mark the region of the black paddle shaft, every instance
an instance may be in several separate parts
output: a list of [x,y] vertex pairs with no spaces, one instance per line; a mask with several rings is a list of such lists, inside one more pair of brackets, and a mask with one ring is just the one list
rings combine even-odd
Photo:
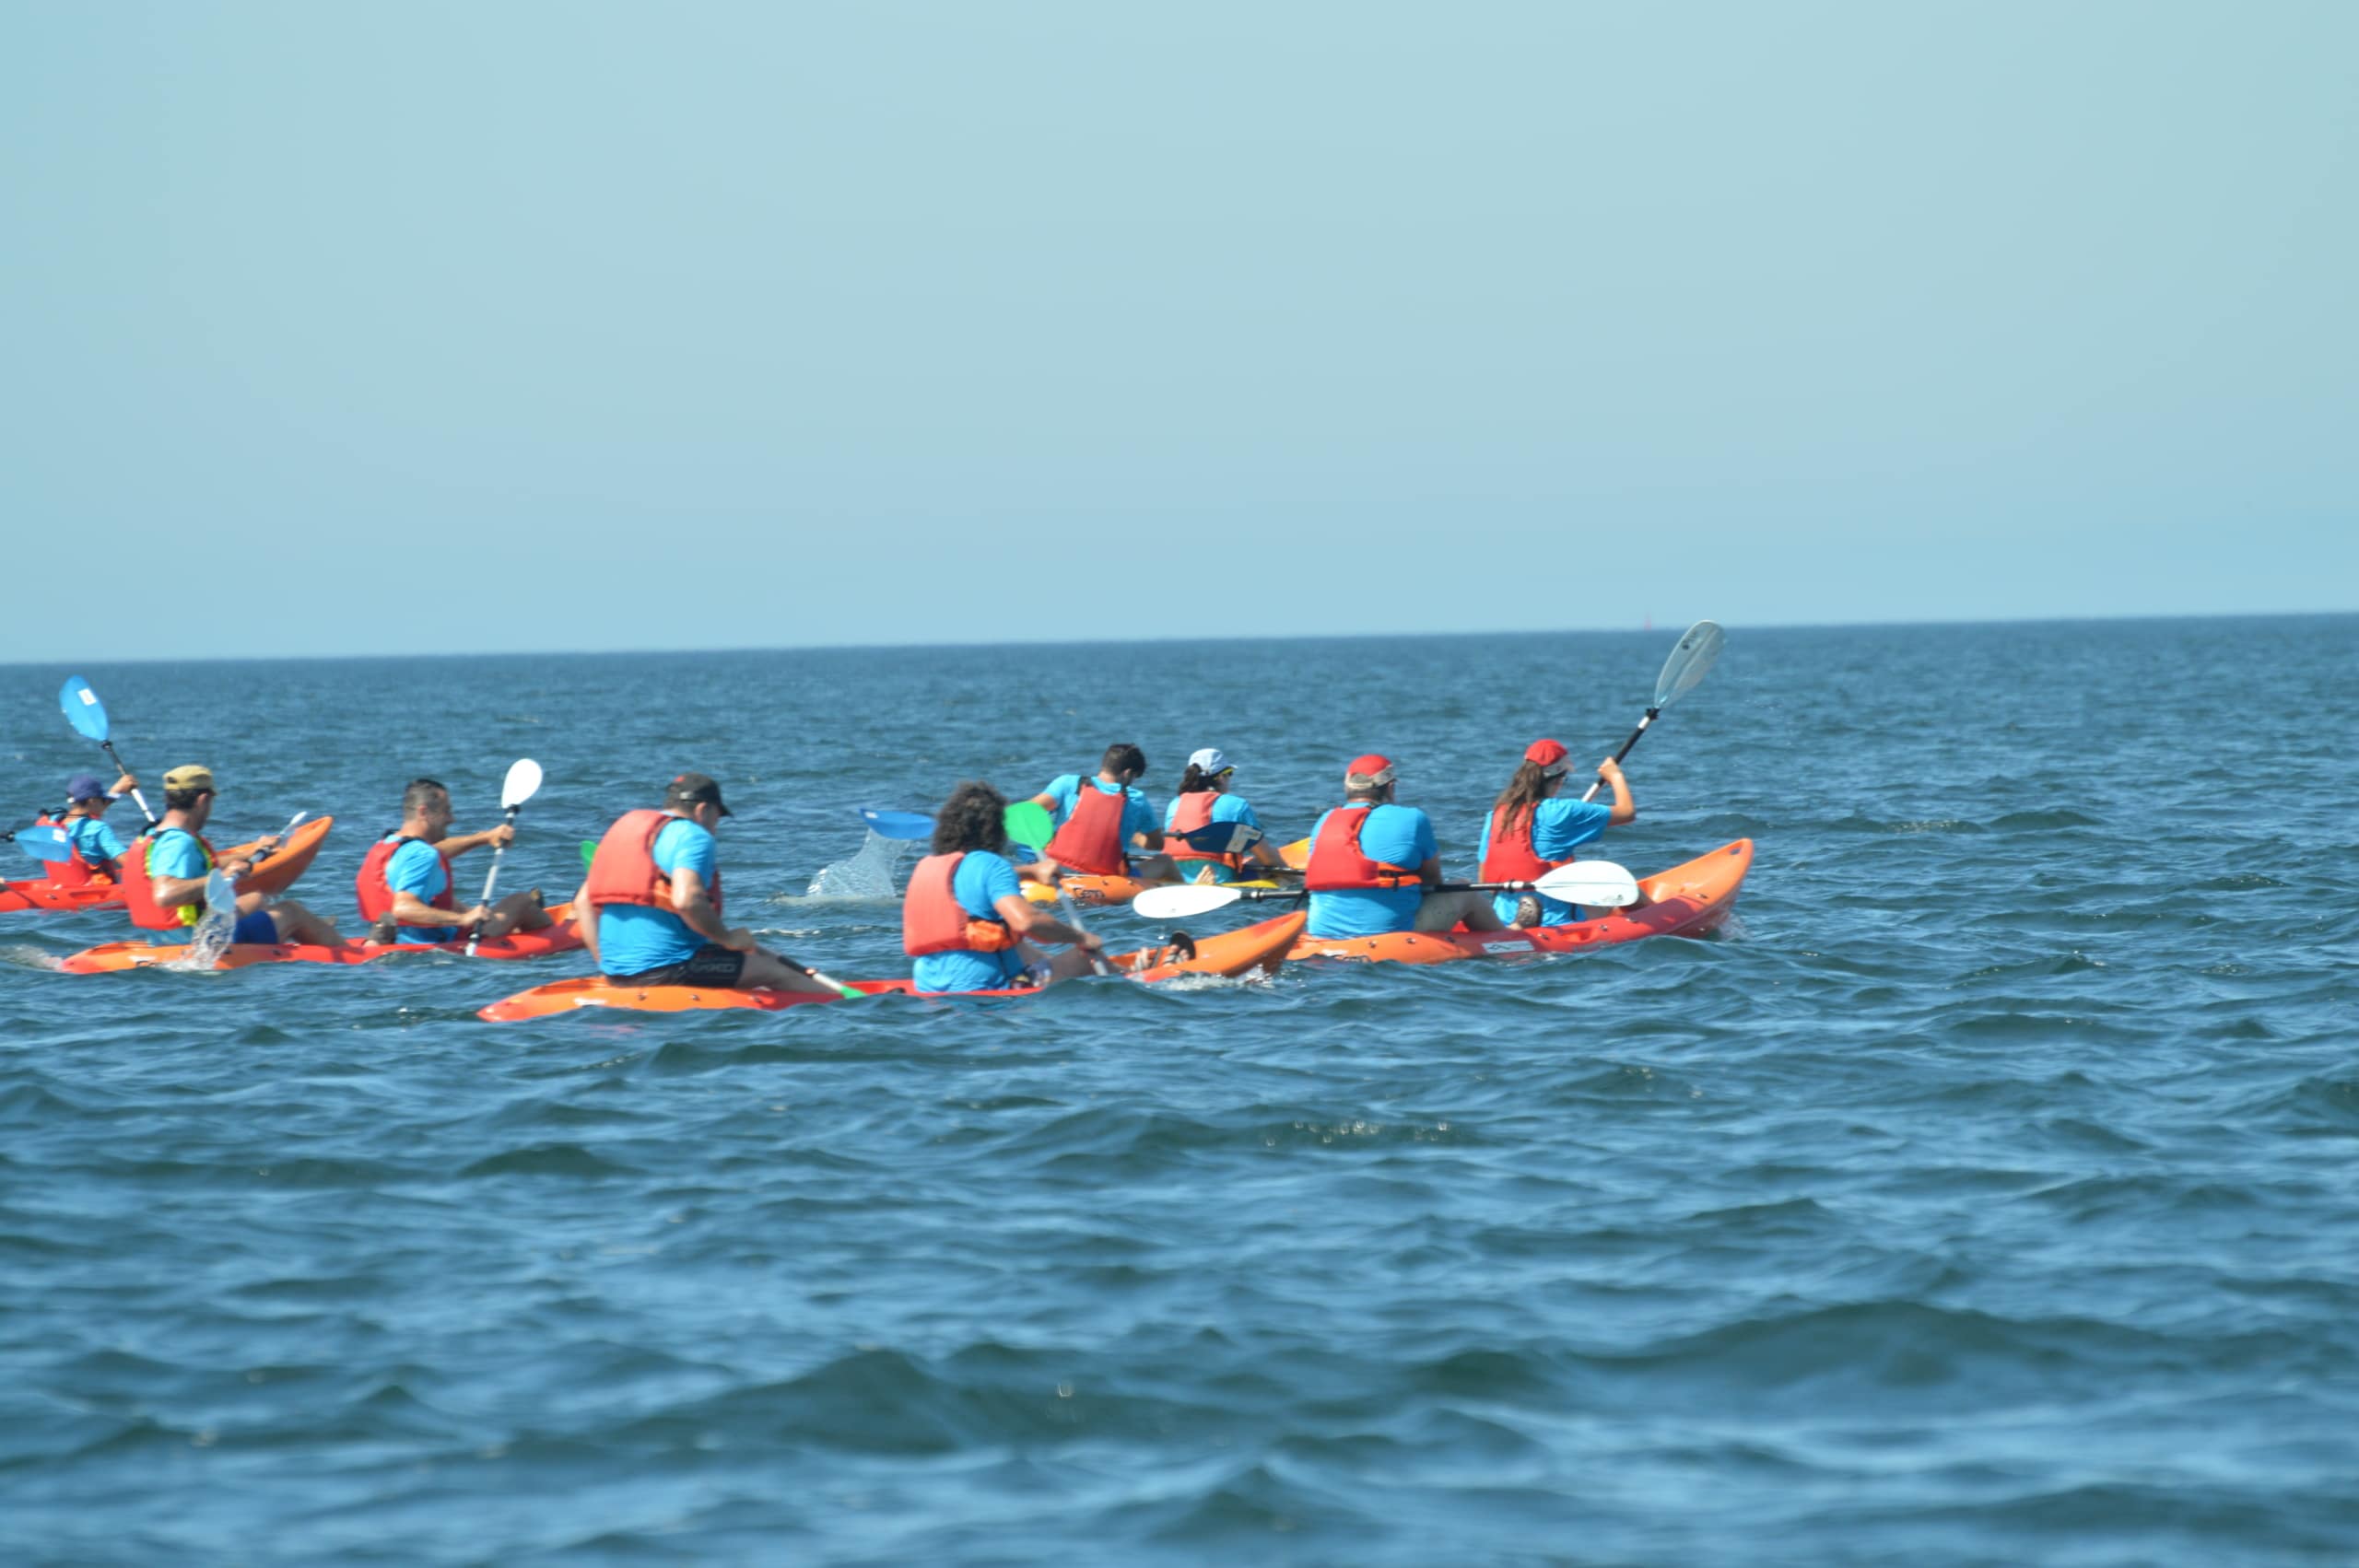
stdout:
[[[1627,756],[1660,713],[1660,708],[1649,708],[1638,724],[1615,755],[1614,760],[1617,766]],[[1604,782],[1601,779],[1591,783],[1582,797],[1584,802],[1593,800]]]
[[[123,766],[110,738],[100,743],[103,751],[107,754],[112,765],[117,767],[119,775],[128,773],[129,769]],[[159,819],[147,813],[143,799],[140,802],[143,814],[151,827],[155,826]]]

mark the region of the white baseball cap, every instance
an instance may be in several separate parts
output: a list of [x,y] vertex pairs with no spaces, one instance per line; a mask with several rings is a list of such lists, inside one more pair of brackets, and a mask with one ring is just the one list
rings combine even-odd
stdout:
[[1196,750],[1189,758],[1189,765],[1194,767],[1202,774],[1207,777],[1233,769],[1219,748],[1209,747]]

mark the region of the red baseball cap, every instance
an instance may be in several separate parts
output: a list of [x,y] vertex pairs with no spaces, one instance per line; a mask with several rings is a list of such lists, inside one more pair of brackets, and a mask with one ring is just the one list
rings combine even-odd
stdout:
[[1523,754],[1524,760],[1539,765],[1551,776],[1560,775],[1569,770],[1567,749],[1555,740],[1544,738],[1532,743]]
[[1379,785],[1392,781],[1395,776],[1394,766],[1389,758],[1378,754],[1366,754],[1353,760],[1347,766],[1346,786]]

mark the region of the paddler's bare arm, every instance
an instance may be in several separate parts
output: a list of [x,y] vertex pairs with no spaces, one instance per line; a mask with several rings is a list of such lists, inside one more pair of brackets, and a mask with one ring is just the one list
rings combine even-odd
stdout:
[[448,836],[434,847],[445,857],[455,858],[475,848],[488,844],[499,848],[504,848],[513,843],[514,830],[511,825],[503,823],[489,829],[464,835],[453,834]]
[[394,893],[392,913],[398,925],[418,927],[441,927],[455,926],[464,929],[488,919],[488,911],[480,905],[466,909],[453,910],[440,909],[418,898],[414,891],[399,890]]
[[571,903],[573,912],[571,923],[593,965],[599,961],[598,938],[598,911],[588,900],[588,883],[586,879],[574,895]]
[[1044,792],[1031,798],[1030,802],[1051,813],[1052,817],[1060,803],[1058,799],[1054,794]]
[[1438,885],[1442,880],[1441,865],[1438,857],[1429,857],[1420,864],[1417,873],[1422,885],[1428,888]]
[[[157,903],[164,907],[204,903],[207,877],[180,878],[158,875],[151,878],[151,894]],[[213,869],[220,872],[233,882],[252,870],[252,863],[243,858],[229,858],[217,862]]]
[[706,892],[699,874],[684,865],[671,872],[672,902],[675,913],[692,930],[712,943],[742,952],[752,952],[757,947],[749,930],[725,928]]
[[1614,798],[1609,825],[1623,825],[1634,821],[1637,813],[1634,800],[1624,774],[1616,762],[1609,758],[1598,765],[1598,777],[1611,787]]
[[1096,936],[1079,931],[1045,914],[1020,896],[1006,896],[994,901],[993,908],[1019,938],[1038,943],[1068,944],[1095,949],[1102,944]]

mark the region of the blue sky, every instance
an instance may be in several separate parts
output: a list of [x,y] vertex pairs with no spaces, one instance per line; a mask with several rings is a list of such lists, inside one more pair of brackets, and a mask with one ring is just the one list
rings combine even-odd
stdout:
[[2237,612],[2359,608],[2359,117],[2350,111],[2359,8],[2349,5],[1206,6],[62,5],[0,8],[0,503],[20,551],[0,660],[1345,632]]

